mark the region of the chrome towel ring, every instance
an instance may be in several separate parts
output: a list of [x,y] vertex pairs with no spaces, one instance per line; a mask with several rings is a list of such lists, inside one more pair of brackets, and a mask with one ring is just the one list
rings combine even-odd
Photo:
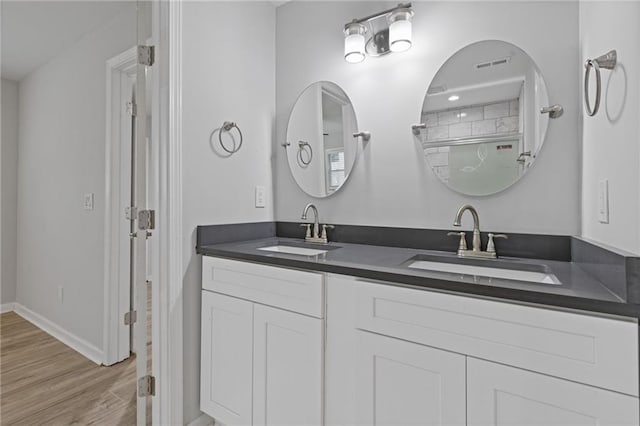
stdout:
[[[243,137],[242,133],[240,129],[235,122],[225,121],[219,131],[218,136],[219,142],[223,150],[230,154],[233,154],[239,151],[242,145],[243,141]],[[224,144],[222,140],[222,135],[223,131],[230,132],[234,127],[239,134],[240,140],[236,147],[234,138],[234,145],[232,149],[228,149]]]
[[[297,155],[299,162],[306,166],[307,166],[311,163],[313,155],[313,151],[311,146],[308,142],[304,141],[298,141],[298,151]],[[306,160],[304,159],[305,155],[306,153]]]
[[[616,66],[617,60],[617,54],[616,50],[611,50],[611,51],[594,59],[586,59],[585,64],[584,91],[585,106],[588,116],[594,116],[598,112],[601,98],[601,76],[600,69],[612,69]],[[589,80],[590,74],[592,67],[595,71],[596,75],[596,97],[593,109],[591,107],[589,97]]]

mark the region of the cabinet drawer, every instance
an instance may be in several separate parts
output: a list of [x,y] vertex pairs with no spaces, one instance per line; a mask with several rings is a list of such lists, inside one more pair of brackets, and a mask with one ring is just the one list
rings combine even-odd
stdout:
[[288,310],[320,318],[323,318],[324,306],[323,274],[276,267],[246,262],[210,257],[203,257],[203,271],[202,275],[203,289],[230,295],[255,302]]
[[395,337],[543,373],[632,395],[638,397],[638,325],[636,321],[606,318],[462,296],[404,288],[358,280],[356,291],[356,324],[357,328]]

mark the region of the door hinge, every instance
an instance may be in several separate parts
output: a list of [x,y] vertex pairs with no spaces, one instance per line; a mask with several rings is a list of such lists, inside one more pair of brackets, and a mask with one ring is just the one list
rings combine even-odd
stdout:
[[155,376],[148,375],[138,379],[138,397],[155,396]]
[[155,229],[155,210],[139,210],[138,213],[138,228],[141,230],[151,230]]
[[137,47],[138,57],[138,64],[147,66],[151,66],[154,64],[155,56],[155,46],[148,46],[140,45]]
[[137,104],[134,103],[130,101],[126,103],[127,113],[131,116],[133,117],[137,116]]
[[124,314],[124,323],[125,325],[129,325],[134,324],[137,320],[137,312],[135,311],[129,311]]
[[137,207],[131,206],[127,206],[129,207],[125,207],[125,218],[128,220],[135,220],[137,216]]

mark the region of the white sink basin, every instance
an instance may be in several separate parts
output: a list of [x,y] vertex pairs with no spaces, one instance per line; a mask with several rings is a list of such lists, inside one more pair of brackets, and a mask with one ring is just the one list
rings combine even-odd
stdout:
[[257,249],[260,250],[275,252],[280,253],[308,256],[314,256],[326,253],[329,250],[315,249],[289,246],[285,245],[276,245],[272,246],[259,248]]
[[432,261],[416,260],[408,265],[409,268],[423,269],[424,270],[457,274],[462,274],[501,279],[522,281],[556,285],[560,285],[561,283],[556,276],[550,273],[543,272],[512,269],[508,269],[453,263],[436,262]]

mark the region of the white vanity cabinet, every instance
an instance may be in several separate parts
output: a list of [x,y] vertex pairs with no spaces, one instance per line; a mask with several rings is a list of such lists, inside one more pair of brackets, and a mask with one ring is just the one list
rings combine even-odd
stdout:
[[201,410],[225,425],[321,425],[323,416],[324,312],[323,274],[313,273],[216,258],[204,257],[203,264],[201,355]]
[[[550,426],[570,425],[635,426],[639,425],[640,403],[638,396],[638,325],[636,320],[614,318],[396,286],[352,277],[329,275],[327,282],[327,319],[326,412],[327,424],[389,425]],[[348,393],[356,394],[355,400],[349,398]]]
[[637,398],[528,371],[468,357],[467,372],[467,413],[469,426],[557,426],[561,425],[582,426],[604,425],[631,426],[639,424],[639,407]]
[[357,334],[356,396],[357,402],[355,423],[362,425],[455,425],[464,426],[466,421],[466,395],[465,356],[371,333],[360,331]]
[[585,313],[405,287],[342,275],[311,272],[206,256],[203,261],[201,409],[224,425],[365,425],[572,426],[637,426],[640,422],[638,334],[638,320]]

